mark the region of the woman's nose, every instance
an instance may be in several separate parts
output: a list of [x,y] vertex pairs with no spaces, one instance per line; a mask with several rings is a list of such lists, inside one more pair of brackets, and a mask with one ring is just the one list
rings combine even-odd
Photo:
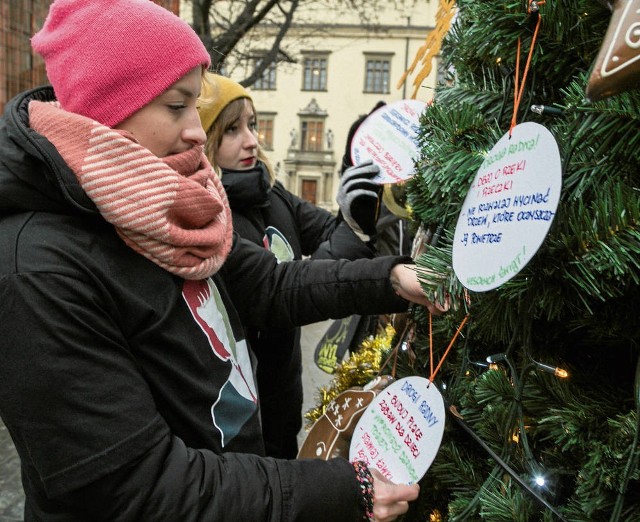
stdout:
[[202,126],[200,118],[197,112],[194,111],[195,115],[190,118],[188,123],[183,132],[183,137],[184,141],[190,142],[194,145],[205,145],[207,137],[205,132]]
[[245,133],[244,146],[249,149],[252,148],[256,148],[258,145],[258,140],[256,132],[250,128],[246,128]]

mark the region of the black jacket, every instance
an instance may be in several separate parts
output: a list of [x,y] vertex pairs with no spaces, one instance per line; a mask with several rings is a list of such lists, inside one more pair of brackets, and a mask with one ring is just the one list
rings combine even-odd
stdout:
[[[242,237],[271,251],[280,262],[299,260],[306,256],[315,259],[353,259],[374,257],[375,251],[357,236],[344,221],[336,219],[331,213],[292,194],[278,181],[271,187],[268,170],[261,161],[254,169],[247,171],[222,170],[222,181],[232,210],[234,230]],[[267,455],[294,459],[297,454],[297,435],[302,426],[302,412],[303,394],[299,328],[279,328],[272,325],[265,328],[247,328],[247,337],[258,358],[257,381],[261,399],[262,424]]]
[[[222,182],[228,196],[234,219],[234,229],[242,237],[271,250],[280,262],[301,259],[306,256],[316,259],[353,259],[374,257],[375,251],[372,246],[360,240],[345,222],[327,211],[292,194],[277,180],[272,187],[269,182],[269,176],[265,166],[259,162],[256,168],[251,171],[236,171],[223,169]],[[278,244],[273,243],[277,236]]]
[[26,502],[24,519],[53,521],[122,520],[358,520],[357,486],[347,461],[280,461],[263,458],[257,405],[248,349],[239,324],[294,326],[338,316],[406,309],[406,304],[394,295],[387,276],[398,257],[359,262],[320,261],[322,267],[303,262],[278,265],[269,253],[237,238],[227,262],[218,274],[206,280],[188,282],[169,273],[127,247],[97,211],[51,143],[28,127],[28,100],[53,98],[50,87],[23,93],[8,104],[0,124],[0,414],[21,457]]

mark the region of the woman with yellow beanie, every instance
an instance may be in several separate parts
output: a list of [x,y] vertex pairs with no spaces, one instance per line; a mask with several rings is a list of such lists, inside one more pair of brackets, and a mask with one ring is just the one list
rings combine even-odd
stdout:
[[407,299],[430,306],[408,261],[403,258],[277,263],[271,254],[234,234],[226,194],[204,153],[205,135],[196,109],[204,72],[210,65],[209,53],[188,24],[150,0],[54,0],[41,30],[32,38],[33,49],[43,57],[51,84],[21,93],[7,104],[0,127],[0,413],[20,457],[25,500],[24,521],[240,521],[325,520],[354,522],[362,519],[388,521],[405,512],[419,487],[392,484],[362,462],[265,459],[253,362],[242,325],[291,327],[337,316],[407,310]]
[[[365,232],[374,232],[379,206],[380,187],[369,179],[379,172],[377,166],[369,165],[357,170],[356,176],[345,175],[347,203],[358,210],[346,209],[343,215],[358,216],[360,223],[351,228],[347,222],[336,218],[331,213],[295,196],[276,180],[272,169],[258,141],[256,130],[256,113],[250,94],[238,83],[224,76],[207,73],[205,80],[206,89],[198,108],[207,137],[205,150],[210,161],[220,170],[222,182],[227,194],[232,212],[234,230],[241,236],[271,251],[280,262],[298,260],[308,255],[313,259],[329,258],[340,259],[372,258],[375,254],[371,236],[363,237]],[[260,398],[263,433],[267,455],[280,458],[295,458],[298,451],[297,436],[302,426],[303,387],[299,328],[247,328],[250,345],[258,357],[257,381]]]

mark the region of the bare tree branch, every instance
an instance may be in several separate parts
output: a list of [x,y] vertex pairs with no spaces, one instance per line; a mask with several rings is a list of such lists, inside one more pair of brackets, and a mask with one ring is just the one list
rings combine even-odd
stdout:
[[[282,46],[285,37],[294,23],[301,23],[295,16],[301,4],[325,12],[334,12],[339,5],[356,13],[362,25],[372,28],[379,24],[376,20],[377,6],[380,2],[389,2],[389,0],[227,0],[219,4],[214,0],[192,0],[193,26],[211,55],[213,70],[220,70],[229,63],[230,56],[234,55],[233,63],[245,63],[255,60],[255,66],[241,82],[245,87],[254,84],[273,63],[294,61]],[[247,35],[257,28],[263,29],[257,42],[261,49],[251,48],[246,41]],[[401,4],[412,0],[392,0],[394,4]]]
[[[269,51],[261,57],[253,71],[249,76],[240,83],[244,86],[249,86],[257,81],[272,63],[277,62],[278,56],[282,55],[280,48],[281,43],[291,25],[294,14],[299,4],[299,0],[289,0],[290,7],[288,11],[284,10],[281,5],[277,5],[286,18],[280,27],[278,33],[275,38],[273,45]],[[289,61],[293,61],[286,55]]]

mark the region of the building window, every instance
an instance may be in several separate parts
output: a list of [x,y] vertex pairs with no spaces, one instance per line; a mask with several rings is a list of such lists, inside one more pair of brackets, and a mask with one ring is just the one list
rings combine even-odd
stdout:
[[366,57],[366,67],[364,92],[369,93],[387,94],[390,93],[390,58],[374,58]]
[[259,142],[261,147],[267,150],[273,150],[274,121],[274,115],[270,114],[259,114],[257,116],[257,131]]
[[327,91],[327,57],[309,56],[304,59],[304,67],[303,90],[308,91]]
[[[252,85],[253,89],[258,90],[276,90],[276,63],[272,62],[263,72],[262,76]],[[254,71],[260,63],[261,58],[256,58],[254,61]]]
[[315,152],[323,150],[324,120],[303,120],[301,123],[301,150]]

